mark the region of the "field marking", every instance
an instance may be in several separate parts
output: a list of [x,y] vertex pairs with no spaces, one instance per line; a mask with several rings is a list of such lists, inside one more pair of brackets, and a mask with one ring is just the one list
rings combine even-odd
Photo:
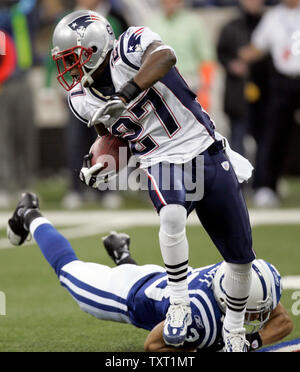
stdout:
[[[159,219],[155,211],[147,210],[126,210],[124,211],[47,211],[43,213],[54,225],[61,226],[59,230],[67,239],[76,239],[110,232],[112,230],[117,230],[135,227],[148,226],[159,226]],[[291,224],[300,224],[300,209],[286,210],[249,210],[251,226],[282,224],[290,225]],[[300,289],[300,276],[287,276],[282,278],[283,289],[288,290],[296,290]],[[10,214],[4,212],[0,212],[0,229],[5,228]],[[16,248],[18,247],[11,246],[5,237],[0,240],[0,250]],[[188,225],[193,226],[200,225],[196,215],[192,214],[188,220]],[[36,244],[33,239],[24,244],[29,245]]]
[[286,276],[282,278],[283,289],[286,290],[295,290],[300,289],[300,276]]
[[[154,210],[125,210],[121,211],[45,211],[44,214],[53,224],[60,227],[60,232],[68,239],[81,238],[109,232],[109,231],[141,226],[159,226],[159,218]],[[249,210],[251,226],[282,224],[300,224],[300,209],[275,209],[273,210]],[[0,229],[6,228],[7,222],[11,215],[9,212],[0,212]],[[197,217],[194,212],[188,219],[188,225],[193,226],[200,225]],[[9,243],[5,237],[0,240],[0,249],[14,248]],[[32,244],[35,242],[32,241],[25,244]]]

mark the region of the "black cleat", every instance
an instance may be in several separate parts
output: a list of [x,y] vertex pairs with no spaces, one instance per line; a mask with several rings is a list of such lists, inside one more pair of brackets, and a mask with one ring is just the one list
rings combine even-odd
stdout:
[[130,238],[127,234],[123,233],[111,232],[110,235],[106,236],[107,237],[102,238],[104,246],[109,256],[112,258],[116,265],[118,265],[121,261],[130,256],[129,245],[130,247]]
[[7,227],[7,235],[8,239],[12,245],[16,245],[17,246],[22,245],[27,238],[29,234],[29,226],[26,225],[25,220],[25,215],[31,210],[37,210],[38,212],[39,204],[38,197],[34,193],[26,192],[22,194],[15,210],[12,217],[9,219]]

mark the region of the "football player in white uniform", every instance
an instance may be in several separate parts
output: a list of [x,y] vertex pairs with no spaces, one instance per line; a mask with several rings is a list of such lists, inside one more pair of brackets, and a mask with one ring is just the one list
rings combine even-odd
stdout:
[[[167,271],[170,296],[170,303],[163,329],[164,340],[168,344],[178,346],[185,342],[188,326],[192,320],[187,278],[189,251],[185,228],[188,214],[195,209],[201,222],[227,263],[224,284],[227,296],[227,309],[223,331],[225,342],[231,352],[238,344],[242,352],[245,342],[244,316],[251,283],[251,264],[255,257],[252,247],[251,229],[247,209],[236,174],[224,148],[224,141],[217,138],[213,122],[197,101],[196,96],[189,88],[176,68],[176,57],[174,51],[163,43],[159,36],[146,27],[131,27],[116,40],[109,22],[98,14],[90,11],[76,11],[64,17],[56,27],[53,36],[53,56],[58,68],[58,80],[69,93],[69,105],[75,115],[90,127],[94,127],[101,136],[104,126],[114,135],[129,140],[132,154],[137,156],[148,177],[150,197],[160,217],[159,241],[163,260]],[[83,166],[80,177],[88,186],[97,187],[99,180],[94,172],[100,169],[96,167]],[[195,179],[205,188],[204,195],[191,195],[191,190],[186,184],[185,179],[191,185]],[[199,154],[203,160],[204,171],[199,176]],[[168,174],[168,187],[164,187],[164,174]]]
[[[62,286],[66,288],[82,310],[100,319],[128,323],[150,331],[145,343],[145,350],[150,351],[175,351],[174,347],[166,344],[162,336],[164,320],[170,303],[170,295],[167,285],[167,273],[162,267],[155,265],[138,266],[131,256],[129,251],[130,237],[123,233],[112,233],[102,240],[108,253],[118,266],[113,268],[100,264],[84,262],[78,259],[71,245],[40,212],[38,198],[34,193],[24,193],[8,223],[8,240],[15,245],[22,245],[31,232],[45,258],[55,271]],[[223,314],[227,312],[226,295],[223,288],[226,262],[199,268],[188,268],[188,293],[191,304],[191,322],[188,326],[185,342],[179,350],[184,351],[204,350],[214,351],[221,350],[224,346],[222,335]],[[282,289],[280,275],[274,266],[263,260],[254,260],[252,267],[252,280],[249,297],[247,301],[245,323],[249,327],[246,341],[247,351],[255,350],[262,346],[279,341],[290,333],[293,327],[292,321],[280,301]],[[241,346],[229,341],[225,348],[233,347],[239,350]]]

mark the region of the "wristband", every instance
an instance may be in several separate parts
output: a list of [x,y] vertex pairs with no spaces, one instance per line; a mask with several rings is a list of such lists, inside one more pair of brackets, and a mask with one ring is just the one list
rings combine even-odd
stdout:
[[246,337],[247,341],[250,343],[250,347],[249,351],[254,351],[258,349],[262,346],[262,340],[259,334],[259,332],[256,332],[252,334],[247,334]]
[[119,91],[117,92],[115,96],[119,96],[123,97],[126,101],[128,103],[136,98],[142,91],[142,89],[135,83],[133,79],[132,79],[127,82],[127,83],[123,85]]

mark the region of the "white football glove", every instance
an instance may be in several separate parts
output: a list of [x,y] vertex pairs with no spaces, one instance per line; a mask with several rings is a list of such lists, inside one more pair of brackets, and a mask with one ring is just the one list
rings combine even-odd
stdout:
[[98,189],[100,185],[106,183],[110,181],[114,178],[116,177],[116,173],[112,170],[113,171],[106,171],[105,168],[103,172],[100,172],[104,165],[101,163],[96,163],[95,165],[91,166],[91,160],[93,155],[94,154],[90,153],[89,154],[84,156],[83,165],[80,172],[79,176],[80,180],[88,186],[93,188]]
[[92,118],[88,123],[88,127],[92,127],[96,125],[101,123],[107,128],[111,127],[119,118],[126,109],[126,105],[125,104],[121,99],[116,96],[116,97],[107,102],[107,103],[104,107],[97,109]]

